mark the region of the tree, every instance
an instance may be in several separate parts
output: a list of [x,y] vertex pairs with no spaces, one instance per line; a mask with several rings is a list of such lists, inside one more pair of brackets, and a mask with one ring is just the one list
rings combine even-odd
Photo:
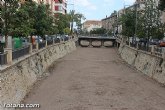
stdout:
[[66,15],[60,14],[60,13],[56,15],[56,22],[58,30],[59,30],[59,34],[64,34],[64,29],[68,27],[69,29],[69,23],[68,16]]
[[159,0],[159,7],[158,8],[162,11],[164,11],[165,9],[165,0]]
[[91,29],[90,34],[95,34],[102,35],[106,33],[106,29],[102,28],[99,28],[97,29],[92,30]]
[[36,31],[35,34],[38,35],[42,36],[43,37],[45,35],[47,35],[55,33],[58,31],[55,25],[55,21],[53,16],[52,15],[50,10],[49,5],[44,5],[46,4],[42,3],[38,5],[35,13],[35,22],[34,27]]
[[2,33],[3,23],[3,21],[0,17],[0,35]]
[[70,27],[69,29],[68,27],[64,29],[64,34],[68,34],[66,35],[70,34]]
[[57,0],[61,3],[62,3],[62,0]]
[[109,30],[107,30],[106,35],[113,36],[113,30],[111,29]]
[[135,28],[135,12],[131,10],[126,10],[126,13],[122,15],[120,19],[119,20],[119,21],[122,25],[122,34],[128,37],[130,37],[134,36]]
[[[0,24],[3,24],[1,27],[3,34],[7,35],[16,36],[22,36],[26,37],[30,35],[34,35],[34,34],[42,36],[52,34],[58,33],[58,30],[56,25],[55,24],[55,20],[50,11],[49,5],[45,5],[44,3],[38,4],[37,4],[31,0],[27,0],[21,4],[17,5],[18,1],[16,0],[6,0],[6,6],[4,3],[3,5],[1,13],[0,12],[2,20],[0,20]],[[8,2],[11,4],[7,5],[7,3]],[[3,21],[5,22],[2,22]]]
[[75,20],[76,24],[78,30],[81,31],[82,25],[81,21],[86,19],[83,14],[79,13],[77,13],[76,16]]
[[7,41],[8,37],[8,35],[12,35],[12,27],[14,24],[12,22],[14,15],[18,9],[19,7],[19,5],[18,0],[4,0],[4,2],[1,7],[1,11],[0,18],[3,20],[1,20],[2,22],[0,23],[4,26],[0,27],[3,29],[1,29],[3,34],[5,35],[5,47],[7,47],[8,43]]
[[21,36],[19,37],[23,36],[26,37],[30,35],[36,31],[34,28],[35,20],[35,12],[37,8],[37,4],[36,3],[31,1],[28,1],[21,5],[22,6],[18,9],[20,10],[17,10],[13,17],[13,21],[12,19],[14,25],[13,25],[11,30],[13,34],[13,36]]
[[76,13],[75,10],[71,10],[69,14],[68,15],[69,21],[71,24],[71,35],[73,32],[73,27],[74,21],[78,27],[79,29],[81,26],[81,19],[85,19],[86,18],[82,15],[84,14],[78,13]]
[[144,24],[146,32],[146,37],[148,40],[149,42],[149,39],[154,38],[159,38],[159,39],[163,37],[163,35],[160,35],[161,33],[164,34],[160,31],[162,30],[161,27],[162,29],[162,24],[160,19],[161,13],[158,9],[156,4],[157,4],[155,0],[147,0],[145,3],[145,7],[144,20]]

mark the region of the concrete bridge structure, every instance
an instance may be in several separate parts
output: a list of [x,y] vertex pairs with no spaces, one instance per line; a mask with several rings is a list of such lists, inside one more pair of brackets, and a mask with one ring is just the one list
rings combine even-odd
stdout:
[[95,37],[85,36],[82,36],[78,37],[78,44],[83,47],[114,47],[116,44],[116,38],[114,37]]

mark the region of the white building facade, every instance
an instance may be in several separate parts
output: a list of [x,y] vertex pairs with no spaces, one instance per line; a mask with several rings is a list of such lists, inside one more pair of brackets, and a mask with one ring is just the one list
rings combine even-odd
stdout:
[[82,30],[85,31],[89,32],[96,29],[101,28],[102,28],[102,22],[101,21],[93,20],[88,20],[84,22],[82,26]]

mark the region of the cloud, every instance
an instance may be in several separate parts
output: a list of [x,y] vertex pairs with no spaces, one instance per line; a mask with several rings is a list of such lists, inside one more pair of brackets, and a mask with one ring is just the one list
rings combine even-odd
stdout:
[[115,4],[115,0],[103,0],[103,6],[113,6]]
[[114,0],[103,0],[103,2],[108,3],[114,3],[116,1]]
[[126,2],[124,3],[128,3],[131,4],[135,2],[135,0],[123,0]]
[[75,0],[75,4],[83,6],[85,8],[91,9],[92,10],[96,10],[97,9],[96,5],[95,5],[88,0]]

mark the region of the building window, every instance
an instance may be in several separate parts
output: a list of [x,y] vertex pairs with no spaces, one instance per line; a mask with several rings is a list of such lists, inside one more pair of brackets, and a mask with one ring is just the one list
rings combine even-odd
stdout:
[[59,6],[59,11],[62,11],[63,9],[63,7],[61,6]]
[[59,9],[59,7],[57,6],[55,6],[55,10],[58,11]]
[[59,0],[53,0],[56,2],[54,3],[59,3]]

